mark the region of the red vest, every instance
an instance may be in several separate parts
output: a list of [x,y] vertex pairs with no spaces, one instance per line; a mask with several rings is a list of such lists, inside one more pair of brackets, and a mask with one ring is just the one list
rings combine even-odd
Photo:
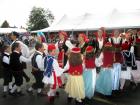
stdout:
[[88,70],[89,69],[95,68],[95,58],[91,58],[89,59],[85,59],[85,66]]
[[138,43],[140,43],[140,38],[137,38],[136,41]]
[[77,66],[72,66],[70,63],[70,69],[69,67],[68,73],[72,75],[82,75],[83,71],[83,67],[82,64]]
[[112,67],[113,65],[114,57],[114,53],[110,51],[104,51],[103,54],[104,54],[103,63],[103,67]]

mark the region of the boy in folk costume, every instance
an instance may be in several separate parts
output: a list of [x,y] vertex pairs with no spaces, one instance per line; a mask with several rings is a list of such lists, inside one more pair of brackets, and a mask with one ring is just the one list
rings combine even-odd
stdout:
[[33,87],[30,87],[27,91],[28,93],[32,93],[33,89],[37,89],[37,96],[44,96],[46,95],[42,93],[42,89],[44,88],[44,83],[42,82],[44,69],[44,61],[43,63],[44,60],[43,59],[44,47],[42,43],[36,43],[35,48],[36,50],[32,58],[32,63],[31,61],[32,65],[32,73],[35,79],[35,83],[31,86]]
[[67,70],[68,70],[68,75],[69,73],[68,79],[65,90],[66,92],[66,94],[67,92],[69,96],[68,97],[68,102],[72,102],[71,101],[72,98],[76,99],[76,105],[83,105],[82,99],[86,98],[85,97],[85,92],[83,76],[82,77],[83,71],[82,60],[82,56],[80,52],[80,48],[74,47],[76,48],[73,48],[70,54],[69,59],[64,69]]
[[15,79],[15,83],[13,87],[10,91],[9,94],[12,95],[16,95],[14,94],[17,89],[17,94],[21,96],[24,94],[21,92],[21,86],[23,83],[23,66],[21,62],[29,62],[32,60],[25,58],[25,57],[21,55],[21,48],[20,43],[15,42],[12,46],[12,52],[10,56],[10,65],[12,72],[13,76]]
[[43,82],[46,84],[50,84],[50,86],[51,86],[49,91],[48,94],[49,101],[52,102],[54,101],[56,90],[61,84],[57,77],[60,76],[61,76],[64,71],[64,70],[60,68],[58,63],[56,59],[55,60],[56,52],[56,48],[54,44],[49,44],[48,47],[48,55],[45,57],[44,62],[44,70],[45,68]]
[[9,45],[4,45],[3,49],[4,51],[2,55],[3,55],[2,58],[3,71],[4,75],[4,84],[3,82],[4,89],[4,93],[3,97],[6,97],[6,95],[8,91],[9,88],[9,90],[12,89],[12,73],[10,67],[10,52],[11,50]]
[[85,87],[85,97],[89,99],[91,99],[93,97],[95,88],[96,80],[96,72],[95,59],[95,55],[94,48],[92,46],[88,46],[86,49],[86,54],[84,58],[84,64],[85,66],[83,75]]

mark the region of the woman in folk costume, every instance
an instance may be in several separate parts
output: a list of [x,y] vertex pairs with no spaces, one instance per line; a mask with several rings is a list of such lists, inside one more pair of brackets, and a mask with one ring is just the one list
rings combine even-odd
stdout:
[[58,56],[58,60],[59,66],[63,68],[66,64],[68,58],[67,54],[68,56],[68,50],[73,48],[74,47],[70,41],[70,40],[67,39],[68,37],[67,33],[65,31],[61,31],[57,34],[59,34],[59,40],[55,45],[58,50],[59,50]]
[[69,56],[69,59],[64,69],[67,70],[68,70],[68,74],[69,74],[67,83],[65,88],[66,94],[67,92],[69,96],[68,97],[68,102],[71,102],[72,98],[76,99],[76,105],[83,105],[82,99],[86,98],[85,97],[85,92],[83,76],[82,77],[83,72],[83,68],[82,63],[83,63],[82,58],[82,56],[80,52],[80,48],[75,47],[74,49],[73,47]]
[[134,47],[136,60],[137,68],[137,70],[132,70],[132,74],[134,82],[137,84],[139,81],[140,83],[140,30],[137,34],[136,42]]
[[84,64],[85,66],[83,75],[85,87],[85,97],[88,97],[86,98],[91,99],[93,97],[95,89],[96,79],[96,73],[95,58],[95,52],[93,47],[92,46],[88,46],[86,49],[86,53],[84,59]]
[[103,52],[103,59],[102,57],[103,61],[103,64],[101,68],[101,70],[97,78],[96,85],[96,91],[105,95],[111,95],[112,93],[112,81],[113,83],[112,78],[112,73],[113,67],[112,69],[113,65],[113,55],[114,55],[113,51],[113,47],[111,43],[109,42],[108,42],[104,45]]
[[[57,50],[58,48],[59,51],[57,59],[59,64],[59,66],[63,68],[66,64],[68,57],[69,50],[73,48],[74,47],[70,41],[70,40],[67,39],[68,37],[67,33],[65,31],[61,31],[57,34],[59,34],[59,40],[55,45]],[[58,77],[58,82],[59,80],[62,86],[62,83],[64,87],[66,80],[65,82],[66,78],[66,74],[65,74],[60,77]]]
[[112,44],[114,48],[114,60],[113,69],[114,67],[113,71],[112,76],[113,74],[113,82],[114,80],[113,85],[113,90],[119,90],[119,82],[121,69],[121,65],[123,61],[123,58],[121,53],[121,49],[122,39],[121,39],[119,30],[115,29],[117,30],[114,30],[112,36],[113,36],[110,40],[110,41]]
[[120,76],[121,80],[120,78],[121,85],[120,88],[122,91],[125,83],[125,80],[130,80],[131,78],[131,70],[136,70],[137,68],[137,66],[135,62],[135,58],[134,53],[133,53],[129,50],[130,46],[128,43],[124,43],[123,45],[122,43],[122,53],[124,61],[122,66],[121,77]]
[[86,34],[82,33],[80,33],[78,37],[78,44],[75,46],[78,47],[81,49],[81,53],[84,54],[85,50],[88,45],[87,41],[87,37]]
[[53,103],[54,99],[56,90],[60,85],[62,83],[58,83],[61,81],[58,81],[57,77],[60,76],[61,76],[61,75],[64,71],[64,70],[60,68],[58,62],[55,58],[56,52],[56,48],[54,44],[49,44],[48,47],[48,54],[45,58],[44,63],[44,70],[45,68],[43,82],[46,84],[50,84],[50,89],[48,93],[48,97],[50,102],[52,101]]
[[100,71],[101,67],[103,64],[103,54],[102,50],[105,43],[106,42],[105,37],[106,32],[105,31],[104,27],[102,27],[98,29],[97,33],[95,33],[96,37],[96,42],[95,40],[96,44],[96,51],[95,49],[96,56],[95,61],[96,65],[96,69],[97,73]]

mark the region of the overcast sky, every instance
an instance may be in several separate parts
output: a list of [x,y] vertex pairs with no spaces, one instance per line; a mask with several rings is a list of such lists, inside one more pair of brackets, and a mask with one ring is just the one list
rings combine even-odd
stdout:
[[70,16],[74,16],[82,14],[86,13],[84,12],[92,13],[100,11],[101,12],[106,12],[110,11],[114,8],[116,8],[122,10],[139,9],[140,9],[140,0],[0,0],[0,26],[4,20],[7,20],[10,24],[10,26],[14,26],[14,25],[19,27],[22,26],[26,27],[26,24],[31,10],[33,6],[42,7],[47,9],[48,8],[51,10],[55,17],[55,19],[58,19],[65,14],[67,14]]

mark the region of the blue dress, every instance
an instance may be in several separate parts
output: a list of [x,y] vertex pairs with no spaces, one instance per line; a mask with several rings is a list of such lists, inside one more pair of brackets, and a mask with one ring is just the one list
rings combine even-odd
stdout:
[[104,95],[111,95],[112,93],[112,68],[102,68],[97,78],[96,83],[96,91]]
[[85,69],[83,75],[85,90],[85,97],[86,97],[90,99],[94,96],[95,87],[96,81],[96,69]]

